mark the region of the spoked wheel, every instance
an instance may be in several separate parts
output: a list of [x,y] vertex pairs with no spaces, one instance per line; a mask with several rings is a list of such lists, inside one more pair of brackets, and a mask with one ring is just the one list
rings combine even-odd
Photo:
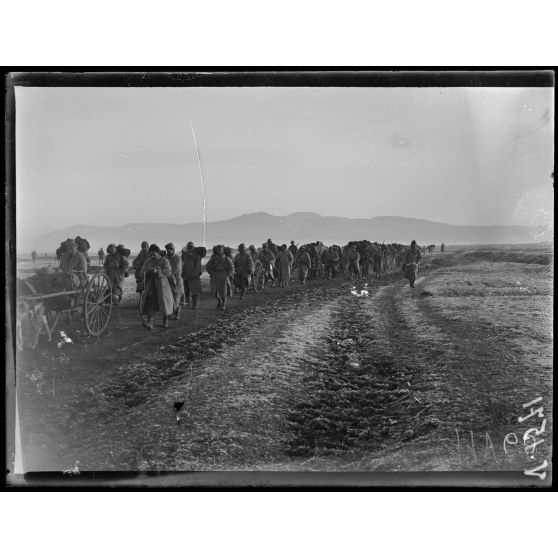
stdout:
[[85,292],[84,303],[84,319],[86,327],[89,333],[94,336],[99,336],[106,328],[109,322],[112,309],[112,290],[108,276],[103,273],[97,273],[88,281]]

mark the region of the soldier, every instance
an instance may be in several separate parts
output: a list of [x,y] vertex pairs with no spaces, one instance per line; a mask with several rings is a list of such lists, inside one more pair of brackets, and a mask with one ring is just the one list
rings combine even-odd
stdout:
[[289,251],[290,251],[293,257],[293,261],[297,261],[296,260],[298,253],[298,248],[295,244],[294,240],[292,240],[289,247]]
[[298,277],[301,284],[305,284],[309,271],[311,267],[311,259],[306,247],[307,246],[302,246],[299,251],[297,264],[298,270]]
[[31,254],[32,262],[34,266],[37,257],[37,253],[34,249]]
[[272,279],[272,286],[274,286],[275,282],[274,272],[275,256],[270,247],[269,240],[268,243],[264,243],[262,246],[262,250],[259,256],[259,258],[262,264],[266,279],[263,288],[264,289],[266,288],[266,284],[268,279]]
[[64,272],[74,272],[83,277],[87,272],[87,263],[84,254],[78,250],[77,245],[73,239],[69,239],[63,243],[63,250],[60,257],[60,269]]
[[104,262],[104,270],[108,277],[111,284],[113,296],[113,302],[117,305],[121,302],[123,294],[122,287],[125,276],[129,267],[128,259],[121,253],[117,251],[117,246],[114,244],[110,244],[107,248],[107,255]]
[[235,257],[234,261],[235,275],[235,283],[240,291],[240,300],[244,299],[248,285],[249,276],[250,278],[254,271],[254,262],[250,254],[246,252],[245,244],[241,244],[237,247],[239,251]]
[[252,243],[249,247],[249,253],[254,263],[258,258],[258,253],[253,244]]
[[[227,287],[227,297],[231,297],[232,295],[232,291],[234,283],[234,271],[233,273],[230,277],[229,283]],[[223,250],[224,250],[224,255],[232,261],[232,250],[229,246],[225,246]]]
[[138,293],[142,292],[144,287],[142,273],[141,275],[140,271],[147,257],[149,249],[149,244],[146,240],[141,243],[141,249],[138,255],[133,261],[132,265],[135,271],[136,289]]
[[[131,250],[126,248],[125,247],[123,244],[118,244],[116,249],[117,253],[118,253],[126,257],[128,259],[131,253]],[[127,274],[126,277],[128,276]]]
[[[71,238],[67,238],[67,240],[63,241],[60,245],[56,250],[56,258],[59,266],[61,266],[63,257],[68,250],[68,245],[69,247],[72,243],[75,244],[75,241]],[[79,252],[79,248],[76,243],[76,248],[77,248]]]
[[348,262],[348,271],[352,280],[355,274],[357,278],[360,277],[360,268],[359,263],[360,259],[360,255],[353,243],[350,247],[347,254]]
[[405,277],[410,280],[410,287],[414,288],[414,279],[409,277],[409,273],[413,266],[415,271],[414,275],[415,279],[418,272],[418,265],[421,260],[421,254],[420,247],[417,245],[415,240],[413,240],[409,248],[405,254],[404,258],[403,269],[405,273]]
[[325,274],[329,279],[334,280],[339,267],[340,257],[338,247],[334,245],[329,248],[324,252],[325,256]]
[[445,250],[445,245],[443,242],[441,245],[441,253],[443,254]]
[[103,248],[101,247],[98,252],[99,264],[99,265],[103,265],[104,264],[105,254]]
[[168,260],[160,255],[160,250],[158,246],[154,244],[149,247],[148,255],[139,271],[141,274],[145,274],[146,280],[145,288],[146,292],[143,301],[142,314],[147,315],[147,321],[142,325],[151,330],[153,329],[153,317],[156,312],[162,313],[163,317],[163,327],[168,329],[168,319],[174,312],[174,300],[168,278],[173,274]]
[[186,304],[189,305],[191,299],[191,309],[198,309],[198,300],[201,290],[202,258],[196,250],[193,242],[188,242],[185,248],[182,249],[182,275]]
[[276,258],[278,252],[278,248],[277,245],[274,244],[270,238],[267,241],[267,246],[271,251]]
[[178,320],[180,313],[180,304],[184,291],[184,284],[181,276],[182,272],[182,260],[180,255],[175,253],[175,247],[173,243],[169,243],[165,245],[167,257],[171,268],[171,276],[169,277],[169,281],[174,298],[175,311],[171,317],[174,320]]
[[90,265],[90,259],[88,253],[89,248],[90,250],[90,244],[86,239],[81,237],[77,235],[74,240],[76,244],[79,251],[83,253],[86,259],[87,264]]
[[253,244],[252,243],[249,247],[248,252],[252,259],[254,266],[254,271],[251,275],[251,282],[253,288],[254,286],[255,280],[254,273],[256,270],[257,264],[259,260],[259,257],[258,252]]
[[207,264],[206,269],[211,276],[212,291],[217,301],[217,309],[225,310],[226,306],[228,287],[230,284],[230,278],[234,272],[234,268],[232,260],[224,254],[224,247],[221,245],[216,246],[213,254]]
[[290,278],[291,264],[292,266],[293,258],[292,253],[288,250],[286,244],[283,244],[280,248],[276,260],[276,266],[278,273],[278,278],[280,286],[285,287],[288,285]]

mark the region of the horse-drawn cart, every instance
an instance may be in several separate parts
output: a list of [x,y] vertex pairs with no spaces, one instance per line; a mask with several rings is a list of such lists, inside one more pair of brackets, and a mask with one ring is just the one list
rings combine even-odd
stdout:
[[37,345],[39,333],[46,333],[50,339],[51,332],[55,329],[60,316],[65,315],[69,321],[72,314],[81,314],[86,328],[89,334],[96,337],[101,335],[108,325],[112,309],[112,289],[108,276],[102,272],[89,273],[65,272],[55,272],[17,278],[17,304],[18,344],[22,344],[23,340],[21,325],[23,320],[28,319],[36,336],[32,347]]

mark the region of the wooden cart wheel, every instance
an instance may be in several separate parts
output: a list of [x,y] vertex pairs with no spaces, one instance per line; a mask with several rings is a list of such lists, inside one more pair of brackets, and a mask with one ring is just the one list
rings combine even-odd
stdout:
[[112,309],[112,290],[108,276],[103,273],[96,273],[88,282],[85,290],[84,303],[84,319],[86,327],[89,333],[94,336],[99,336],[106,328],[109,322]]

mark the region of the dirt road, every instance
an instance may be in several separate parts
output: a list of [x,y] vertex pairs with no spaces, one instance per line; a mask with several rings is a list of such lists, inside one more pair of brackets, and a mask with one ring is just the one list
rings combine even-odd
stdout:
[[[342,278],[251,295],[244,301],[233,300],[225,314],[216,312],[213,301],[206,297],[197,316],[192,310],[168,330],[142,331],[134,304],[120,308],[112,320],[110,333],[93,345],[75,325],[66,329],[74,343],[52,344],[20,358],[19,398],[26,470],[62,470],[79,460],[81,470],[315,470],[319,471],[518,470],[550,458],[550,437],[539,445],[532,464],[523,448],[522,404],[541,396],[549,419],[545,430],[551,433],[551,285],[548,265],[469,258],[463,254],[428,261],[414,290],[399,276],[358,281],[357,290],[366,289],[370,295],[359,297],[351,293],[353,285]],[[185,401],[177,422],[173,402]]]

